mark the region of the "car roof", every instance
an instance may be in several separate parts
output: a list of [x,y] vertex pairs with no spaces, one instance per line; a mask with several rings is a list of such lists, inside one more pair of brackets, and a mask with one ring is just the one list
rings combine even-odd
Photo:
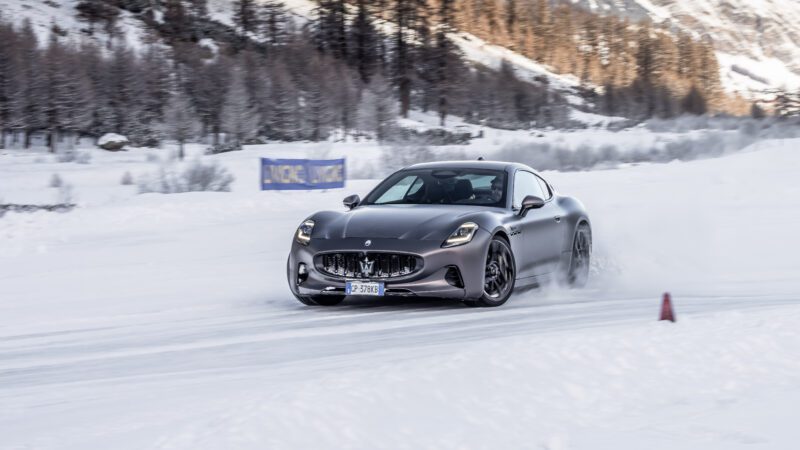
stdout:
[[482,169],[501,170],[506,171],[516,169],[522,169],[536,172],[531,168],[523,164],[510,162],[478,160],[467,160],[465,161],[444,161],[415,164],[404,168],[403,170],[414,169]]

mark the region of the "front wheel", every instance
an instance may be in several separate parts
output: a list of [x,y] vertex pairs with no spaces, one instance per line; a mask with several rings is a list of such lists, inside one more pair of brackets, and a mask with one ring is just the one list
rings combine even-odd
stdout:
[[464,301],[467,305],[472,306],[494,307],[503,305],[512,294],[514,287],[516,275],[516,270],[514,256],[508,243],[505,239],[495,236],[490,243],[487,251],[483,293],[481,297],[477,299]]
[[567,275],[567,282],[572,287],[581,288],[585,286],[588,281],[590,266],[592,242],[591,229],[587,224],[581,223],[576,229],[573,241],[572,251],[570,264]]

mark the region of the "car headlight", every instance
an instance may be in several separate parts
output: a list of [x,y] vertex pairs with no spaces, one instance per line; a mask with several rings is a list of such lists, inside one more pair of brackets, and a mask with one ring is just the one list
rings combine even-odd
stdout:
[[302,245],[308,245],[315,223],[314,221],[309,219],[303,222],[298,228],[295,238],[296,242]]
[[442,246],[444,248],[457,246],[467,244],[473,239],[475,232],[479,229],[478,225],[472,222],[468,222],[459,226],[447,239]]

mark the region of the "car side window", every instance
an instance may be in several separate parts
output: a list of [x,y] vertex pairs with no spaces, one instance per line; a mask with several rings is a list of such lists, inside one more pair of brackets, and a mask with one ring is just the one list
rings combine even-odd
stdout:
[[544,200],[549,200],[552,196],[553,195],[551,190],[548,184],[541,177],[537,176],[538,181],[544,194],[545,195],[541,198]]
[[415,175],[409,175],[400,180],[376,200],[374,204],[382,204],[396,202],[402,200],[407,194],[418,192],[423,183],[421,179]]
[[423,186],[424,184],[422,178],[417,177],[411,185],[405,195],[405,198],[407,198],[418,194]]
[[540,184],[537,176],[532,173],[524,171],[517,171],[515,177],[514,182],[513,205],[514,208],[519,208],[521,205],[524,198],[530,195],[536,196],[543,199],[547,198],[544,193]]

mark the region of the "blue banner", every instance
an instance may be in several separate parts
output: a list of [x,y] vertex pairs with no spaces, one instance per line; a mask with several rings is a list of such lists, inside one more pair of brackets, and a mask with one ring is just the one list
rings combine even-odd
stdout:
[[291,159],[275,159],[261,158],[261,190],[299,190],[343,188],[345,179],[345,159],[325,160]]

